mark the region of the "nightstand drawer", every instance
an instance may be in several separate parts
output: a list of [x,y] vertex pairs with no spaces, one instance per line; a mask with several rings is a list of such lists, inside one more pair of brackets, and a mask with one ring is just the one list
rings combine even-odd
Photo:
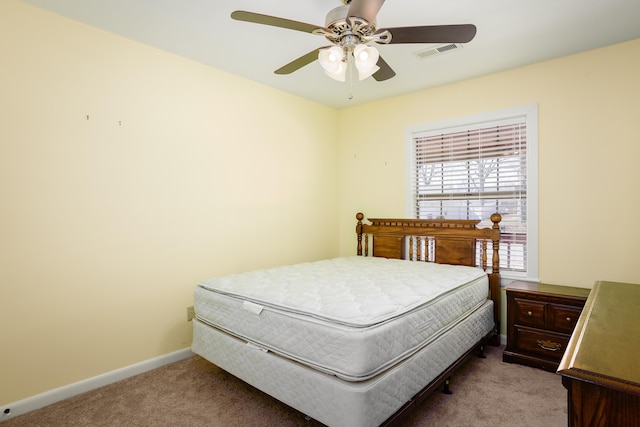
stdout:
[[566,332],[570,334],[574,329],[581,313],[581,307],[576,307],[564,305],[550,304],[549,309],[549,319],[551,328],[558,331]]
[[514,298],[515,306],[515,323],[530,326],[543,328],[545,325],[545,309],[546,303],[529,300],[528,299]]
[[559,362],[562,357],[568,343],[570,335],[561,334],[547,331],[524,327],[515,326],[515,330],[517,349],[522,352],[544,358]]

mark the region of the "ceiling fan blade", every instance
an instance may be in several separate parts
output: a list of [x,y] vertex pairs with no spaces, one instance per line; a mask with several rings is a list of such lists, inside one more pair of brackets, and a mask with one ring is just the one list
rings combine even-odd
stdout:
[[245,11],[238,10],[231,13],[231,17],[236,20],[278,27],[282,28],[295,30],[308,33],[312,33],[314,29],[322,28],[320,26],[282,18]]
[[380,69],[371,76],[377,81],[384,81],[390,79],[396,75],[395,71],[391,68],[385,60],[380,56],[376,64]]
[[347,15],[350,17],[357,17],[362,18],[369,22],[369,23],[373,23],[376,19],[376,17],[383,4],[385,0],[352,0]]
[[389,44],[418,43],[465,43],[470,41],[475,37],[477,29],[474,24],[460,24],[456,25],[447,25],[425,26],[386,28],[380,31],[388,30],[392,36]]
[[275,74],[283,75],[290,74],[318,59],[318,54],[320,50],[330,46],[325,46],[316,49],[298,58],[287,64],[275,71]]

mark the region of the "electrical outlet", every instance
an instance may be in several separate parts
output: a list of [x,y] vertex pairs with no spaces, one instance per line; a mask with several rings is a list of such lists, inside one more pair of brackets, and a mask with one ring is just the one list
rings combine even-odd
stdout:
[[187,321],[193,321],[191,320],[195,317],[195,313],[194,306],[190,306],[186,308],[187,312]]
[[0,420],[3,420],[8,418],[12,416],[11,409],[9,408],[5,408],[0,415]]

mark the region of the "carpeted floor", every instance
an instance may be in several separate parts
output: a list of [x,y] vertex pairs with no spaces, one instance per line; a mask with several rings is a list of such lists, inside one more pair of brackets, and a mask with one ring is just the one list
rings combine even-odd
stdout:
[[[63,401],[1,423],[1,427],[46,426],[309,426],[313,427],[321,425],[235,378],[198,356],[190,358]],[[566,392],[558,375],[519,365],[502,363],[502,347],[487,347],[487,359],[472,358],[453,378],[451,384],[452,396],[436,392],[421,404],[405,423],[406,426],[487,426],[550,427],[567,425]]]

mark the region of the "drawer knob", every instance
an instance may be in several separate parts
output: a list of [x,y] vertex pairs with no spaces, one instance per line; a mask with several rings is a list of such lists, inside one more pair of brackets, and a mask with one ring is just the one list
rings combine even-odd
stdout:
[[543,349],[549,351],[555,351],[559,350],[562,346],[560,343],[556,343],[549,340],[537,340],[538,346]]
[[527,315],[531,317],[533,315],[532,311],[528,311],[527,314]]
[[571,322],[572,321],[571,317],[567,317],[566,320],[567,322]]

